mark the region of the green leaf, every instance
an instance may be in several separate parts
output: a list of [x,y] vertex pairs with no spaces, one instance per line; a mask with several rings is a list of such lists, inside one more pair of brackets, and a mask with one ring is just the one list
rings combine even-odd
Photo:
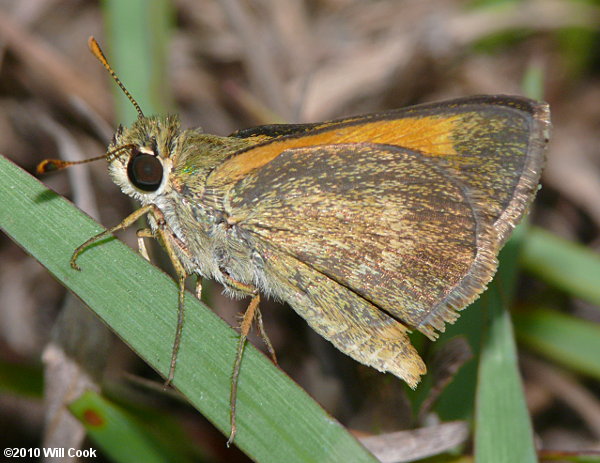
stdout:
[[549,283],[571,294],[595,304],[600,308],[600,255],[581,245],[570,242],[541,229],[532,227],[523,244],[522,256],[522,264],[525,269]]
[[[165,114],[172,109],[172,101],[168,86],[169,81],[166,75],[168,43],[174,16],[172,2],[168,0],[154,0],[149,2],[145,0],[106,0],[102,3],[109,47],[107,51],[108,57],[117,74],[140,105],[145,114]],[[117,104],[118,121],[128,125],[135,120],[137,115],[132,105],[117,86],[112,85]]]
[[115,462],[130,463],[134,455],[136,461],[142,461],[146,463],[158,463],[174,461],[185,461],[180,454],[176,456],[160,446],[136,421],[123,410],[92,391],[88,391],[70,404],[69,408],[74,415],[84,426],[89,436],[99,448]]
[[[177,308],[177,290],[175,282],[116,239],[108,239],[87,249],[77,261],[83,271],[77,272],[70,267],[69,260],[75,247],[103,229],[69,203],[0,155],[0,228],[88,305],[95,313],[156,370],[164,375],[168,370],[176,324]],[[257,350],[248,345],[244,356],[239,381],[237,417],[239,430],[234,443],[258,462],[338,462],[342,461],[369,462],[376,461],[346,430]],[[174,384],[188,400],[224,433],[229,434],[229,396],[231,372],[235,356],[237,335],[227,324],[189,294],[186,298],[186,317]]]
[[533,437],[533,430],[525,400],[518,367],[518,360],[508,304],[512,296],[517,270],[517,254],[524,229],[522,225],[516,229],[512,239],[501,253],[501,265],[495,278],[488,290],[476,304],[489,318],[483,329],[484,333],[479,365],[475,423],[475,462],[512,463],[536,463],[537,459]]
[[519,340],[541,354],[578,372],[600,379],[600,324],[587,321],[543,307],[539,307],[532,310],[515,314],[515,325]]
[[32,365],[0,361],[0,391],[32,398],[43,398],[44,389],[43,388],[44,382],[43,373],[41,365]]

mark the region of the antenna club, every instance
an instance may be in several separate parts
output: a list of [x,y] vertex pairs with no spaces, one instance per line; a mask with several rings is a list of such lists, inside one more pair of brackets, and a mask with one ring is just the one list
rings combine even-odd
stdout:
[[54,159],[48,159],[44,160],[37,165],[36,170],[37,174],[43,174],[62,169],[72,166],[92,162],[103,159],[110,161],[114,158],[117,153],[127,149],[132,149],[136,146],[132,144],[127,144],[118,147],[110,152],[94,157],[77,161],[69,161]]
[[36,168],[36,172],[39,174],[43,174],[54,171],[62,169],[67,167],[68,163],[64,161],[53,159],[46,159],[39,163]]
[[88,39],[88,46],[93,55],[97,57],[102,63],[105,67],[111,67],[108,64],[107,60],[102,51],[98,43],[94,37],[91,35]]

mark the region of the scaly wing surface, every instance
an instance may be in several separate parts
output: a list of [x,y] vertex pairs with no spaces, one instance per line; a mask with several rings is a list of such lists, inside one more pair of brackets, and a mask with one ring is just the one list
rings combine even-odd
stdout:
[[235,154],[209,176],[208,187],[230,189],[226,213],[261,256],[266,273],[277,283],[276,290],[314,329],[356,360],[402,377],[413,386],[425,368],[406,337],[407,328],[416,328],[431,337],[458,316],[456,312],[478,297],[495,272],[497,251],[532,201],[541,169],[548,119],[546,107],[521,98],[468,99],[328,123],[267,141]]

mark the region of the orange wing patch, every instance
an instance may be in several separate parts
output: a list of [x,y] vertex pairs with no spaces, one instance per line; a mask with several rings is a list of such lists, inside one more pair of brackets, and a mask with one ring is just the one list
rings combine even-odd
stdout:
[[244,177],[250,172],[268,163],[285,150],[295,148],[344,143],[359,143],[368,142],[394,145],[413,150],[420,151],[431,156],[445,156],[456,155],[452,137],[461,121],[461,114],[451,116],[430,116],[415,118],[408,117],[394,120],[380,120],[349,125],[345,123],[326,125],[327,130],[315,134],[286,138],[252,148],[232,157],[223,163],[211,176],[211,182],[218,184],[233,183]]

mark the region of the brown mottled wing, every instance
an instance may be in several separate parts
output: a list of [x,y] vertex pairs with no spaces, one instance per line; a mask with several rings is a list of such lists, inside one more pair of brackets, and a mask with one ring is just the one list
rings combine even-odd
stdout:
[[394,145],[417,151],[453,168],[467,187],[481,193],[487,200],[486,212],[493,222],[502,243],[506,241],[511,230],[523,215],[535,195],[543,162],[550,124],[548,104],[524,98],[507,96],[477,96],[436,103],[424,104],[402,109],[315,124],[275,125],[261,126],[236,132],[233,136],[257,141],[257,145],[234,154],[211,175],[210,182],[215,186],[234,183],[268,163],[284,151],[292,148],[340,143],[356,143],[367,142]]
[[[213,173],[208,182],[214,188],[232,186],[227,214],[263,259],[266,273],[279,282],[275,291],[288,301],[316,330],[353,358],[382,370],[388,370],[414,384],[425,368],[404,333],[407,327],[414,327],[431,337],[481,293],[496,269],[495,255],[534,197],[540,173],[548,121],[547,106],[524,99],[504,97],[480,97],[339,121],[325,123],[306,132],[284,136],[235,154]],[[400,365],[402,357],[410,365],[407,370]]]
[[405,326],[358,294],[353,289],[345,287],[310,265],[258,238],[254,242],[254,248],[264,262],[264,270],[268,277],[270,290],[288,303],[318,333],[333,344],[336,348],[360,362],[384,372],[390,372],[407,382],[412,388],[416,387],[421,375],[426,372],[425,365],[412,345]]
[[[240,230],[281,254],[288,254],[355,293],[406,325],[423,329],[431,313],[444,304],[458,309],[479,293],[494,273],[498,241],[495,231],[485,216],[485,204],[456,178],[451,169],[438,167],[431,159],[409,150],[389,145],[363,143],[331,145],[288,150],[238,183],[230,196],[231,217]],[[452,319],[453,312],[444,317]]]
[[230,197],[231,217],[265,262],[267,272],[273,277],[282,279],[286,293],[284,297],[316,330],[342,350],[361,362],[397,374],[414,386],[422,366],[405,333],[407,326],[417,326],[439,305],[450,299],[457,301],[484,287],[495,269],[494,257],[498,244],[492,228],[480,219],[481,206],[451,174],[417,153],[394,146],[364,143],[290,149],[237,184]]

